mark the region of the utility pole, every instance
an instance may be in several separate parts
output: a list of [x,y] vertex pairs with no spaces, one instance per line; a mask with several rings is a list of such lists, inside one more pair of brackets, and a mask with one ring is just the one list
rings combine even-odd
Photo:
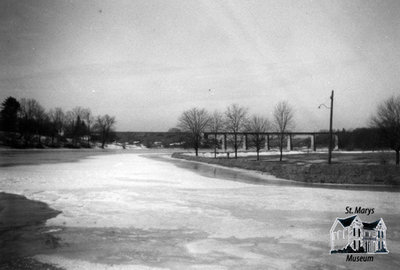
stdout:
[[330,96],[331,101],[330,112],[330,125],[329,134],[330,138],[329,143],[329,149],[328,164],[331,164],[332,155],[333,143],[333,134],[332,129],[333,111],[333,106],[334,92],[332,89],[331,98]]

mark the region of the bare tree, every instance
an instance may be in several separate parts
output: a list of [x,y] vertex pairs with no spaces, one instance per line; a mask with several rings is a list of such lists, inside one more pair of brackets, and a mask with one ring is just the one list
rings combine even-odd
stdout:
[[90,146],[90,142],[92,130],[94,123],[94,118],[92,114],[90,109],[88,108],[84,108],[82,114],[82,118],[86,124],[86,130],[87,140],[88,146]]
[[200,146],[201,142],[201,134],[205,131],[210,121],[210,117],[208,113],[205,109],[193,108],[183,112],[178,121],[178,126],[181,130],[190,134],[190,141],[195,151],[197,157],[198,155],[198,150]]
[[94,119],[89,108],[84,108],[79,106],[75,106],[72,110],[67,112],[65,116],[66,121],[66,125],[67,135],[71,137],[74,145],[75,145],[81,142],[81,138],[85,136],[87,137],[88,146],[90,145],[89,143],[93,126],[94,124]]
[[86,133],[86,124],[83,120],[84,113],[84,109],[82,107],[76,106],[78,107],[74,107],[71,111],[69,111],[65,114],[66,130],[66,136],[71,138],[74,146],[79,146],[81,141],[81,137],[85,135]]
[[62,134],[64,130],[63,130],[65,126],[65,115],[62,109],[63,108],[57,107],[55,109],[51,109],[48,114],[51,123],[52,133],[51,131],[52,139],[52,144],[55,136],[56,136],[59,138]]
[[247,108],[241,107],[237,104],[233,104],[229,106],[225,112],[225,124],[226,130],[234,134],[234,142],[235,158],[237,158],[237,151],[238,147],[241,142],[241,141],[238,142],[237,134],[242,131],[244,130],[247,114]]
[[97,116],[94,127],[99,133],[102,145],[101,144],[101,148],[104,148],[106,142],[109,140],[111,132],[113,131],[114,126],[116,122],[114,117],[112,117],[107,114],[103,116]]
[[68,111],[65,113],[64,122],[64,131],[65,137],[73,137],[73,134],[75,123],[76,118],[73,112],[72,111]]
[[22,98],[20,102],[21,108],[21,121],[20,129],[21,135],[25,138],[26,142],[30,142],[33,135],[38,135],[38,140],[39,146],[41,143],[41,136],[43,132],[43,124],[46,117],[45,109],[34,99],[28,99]]
[[217,148],[218,146],[217,133],[221,131],[223,128],[224,123],[223,122],[223,117],[222,113],[218,111],[214,111],[210,118],[209,130],[214,133],[214,143],[213,141],[214,149],[214,156],[216,159]]
[[246,124],[246,130],[251,133],[252,133],[251,137],[253,143],[256,148],[257,154],[257,160],[259,160],[259,152],[261,148],[265,145],[265,135],[261,134],[267,132],[270,128],[270,124],[267,118],[261,116],[253,115],[248,121]]
[[294,116],[292,107],[289,105],[287,101],[281,101],[276,105],[273,116],[274,118],[274,122],[275,128],[279,134],[279,139],[280,157],[280,161],[282,161],[283,143],[284,137],[284,133],[289,129],[293,127],[294,125]]
[[400,95],[396,97],[394,95],[382,103],[378,107],[377,114],[372,119],[372,124],[380,130],[382,137],[386,142],[396,153],[396,165],[399,165],[399,161],[400,143]]

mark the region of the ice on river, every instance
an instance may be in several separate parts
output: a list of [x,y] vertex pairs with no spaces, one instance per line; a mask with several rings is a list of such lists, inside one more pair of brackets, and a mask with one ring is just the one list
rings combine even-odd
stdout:
[[400,248],[399,210],[396,206],[400,202],[398,193],[271,185],[257,185],[203,176],[194,171],[179,167],[170,162],[154,159],[138,154],[114,154],[87,158],[77,162],[3,167],[0,176],[0,190],[24,195],[30,198],[48,203],[52,208],[62,211],[60,215],[48,221],[46,225],[63,228],[59,235],[69,247],[61,247],[57,253],[37,256],[40,260],[57,264],[68,269],[93,269],[97,268],[114,269],[137,268],[208,269],[307,268],[311,267],[334,268],[339,264],[345,268],[350,266],[344,257],[329,255],[329,230],[336,216],[344,216],[346,206],[375,207],[374,216],[361,215],[362,220],[371,221],[383,217],[388,227],[388,247],[391,253],[386,256],[377,256],[373,266],[391,267],[398,265]]

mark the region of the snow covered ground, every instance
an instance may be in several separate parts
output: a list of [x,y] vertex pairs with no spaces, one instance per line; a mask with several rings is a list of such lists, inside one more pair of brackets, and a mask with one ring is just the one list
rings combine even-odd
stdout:
[[[108,155],[98,155],[75,162],[12,166],[0,168],[0,191],[25,195],[31,199],[43,201],[63,213],[47,222],[54,235],[61,239],[61,246],[52,252],[35,256],[41,261],[58,265],[67,269],[290,269],[321,268],[325,269],[348,268],[400,268],[400,211],[398,207],[400,200],[399,193],[272,185],[257,185],[223,179],[224,177],[208,177],[160,158],[154,159],[151,153],[124,153]],[[329,230],[336,216],[344,217],[346,206],[375,207],[374,216],[361,215],[361,220],[372,221],[382,217],[388,228],[387,234],[389,255],[376,255],[373,263],[348,263],[345,256],[329,255]],[[218,170],[221,168],[205,165],[210,170]],[[260,178],[274,178],[266,175],[259,175]]]

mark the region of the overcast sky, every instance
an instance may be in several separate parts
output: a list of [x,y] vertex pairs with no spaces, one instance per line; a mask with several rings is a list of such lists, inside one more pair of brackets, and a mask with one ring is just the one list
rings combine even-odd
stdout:
[[17,98],[35,98],[47,109],[60,106],[67,110],[77,106],[89,107],[94,114],[108,114],[116,116],[118,131],[165,131],[175,126],[182,111],[195,106],[224,111],[229,104],[236,103],[248,107],[250,113],[261,114],[271,118],[274,105],[281,100],[287,100],[296,110],[296,131],[312,131],[329,128],[329,110],[317,108],[322,103],[329,105],[330,90],[335,90],[334,128],[352,128],[366,126],[378,103],[391,95],[400,93],[400,1],[331,1],[270,1],[260,0],[222,1],[192,0],[173,1],[161,0],[127,1],[1,0],[0,6],[0,101],[11,95]]

